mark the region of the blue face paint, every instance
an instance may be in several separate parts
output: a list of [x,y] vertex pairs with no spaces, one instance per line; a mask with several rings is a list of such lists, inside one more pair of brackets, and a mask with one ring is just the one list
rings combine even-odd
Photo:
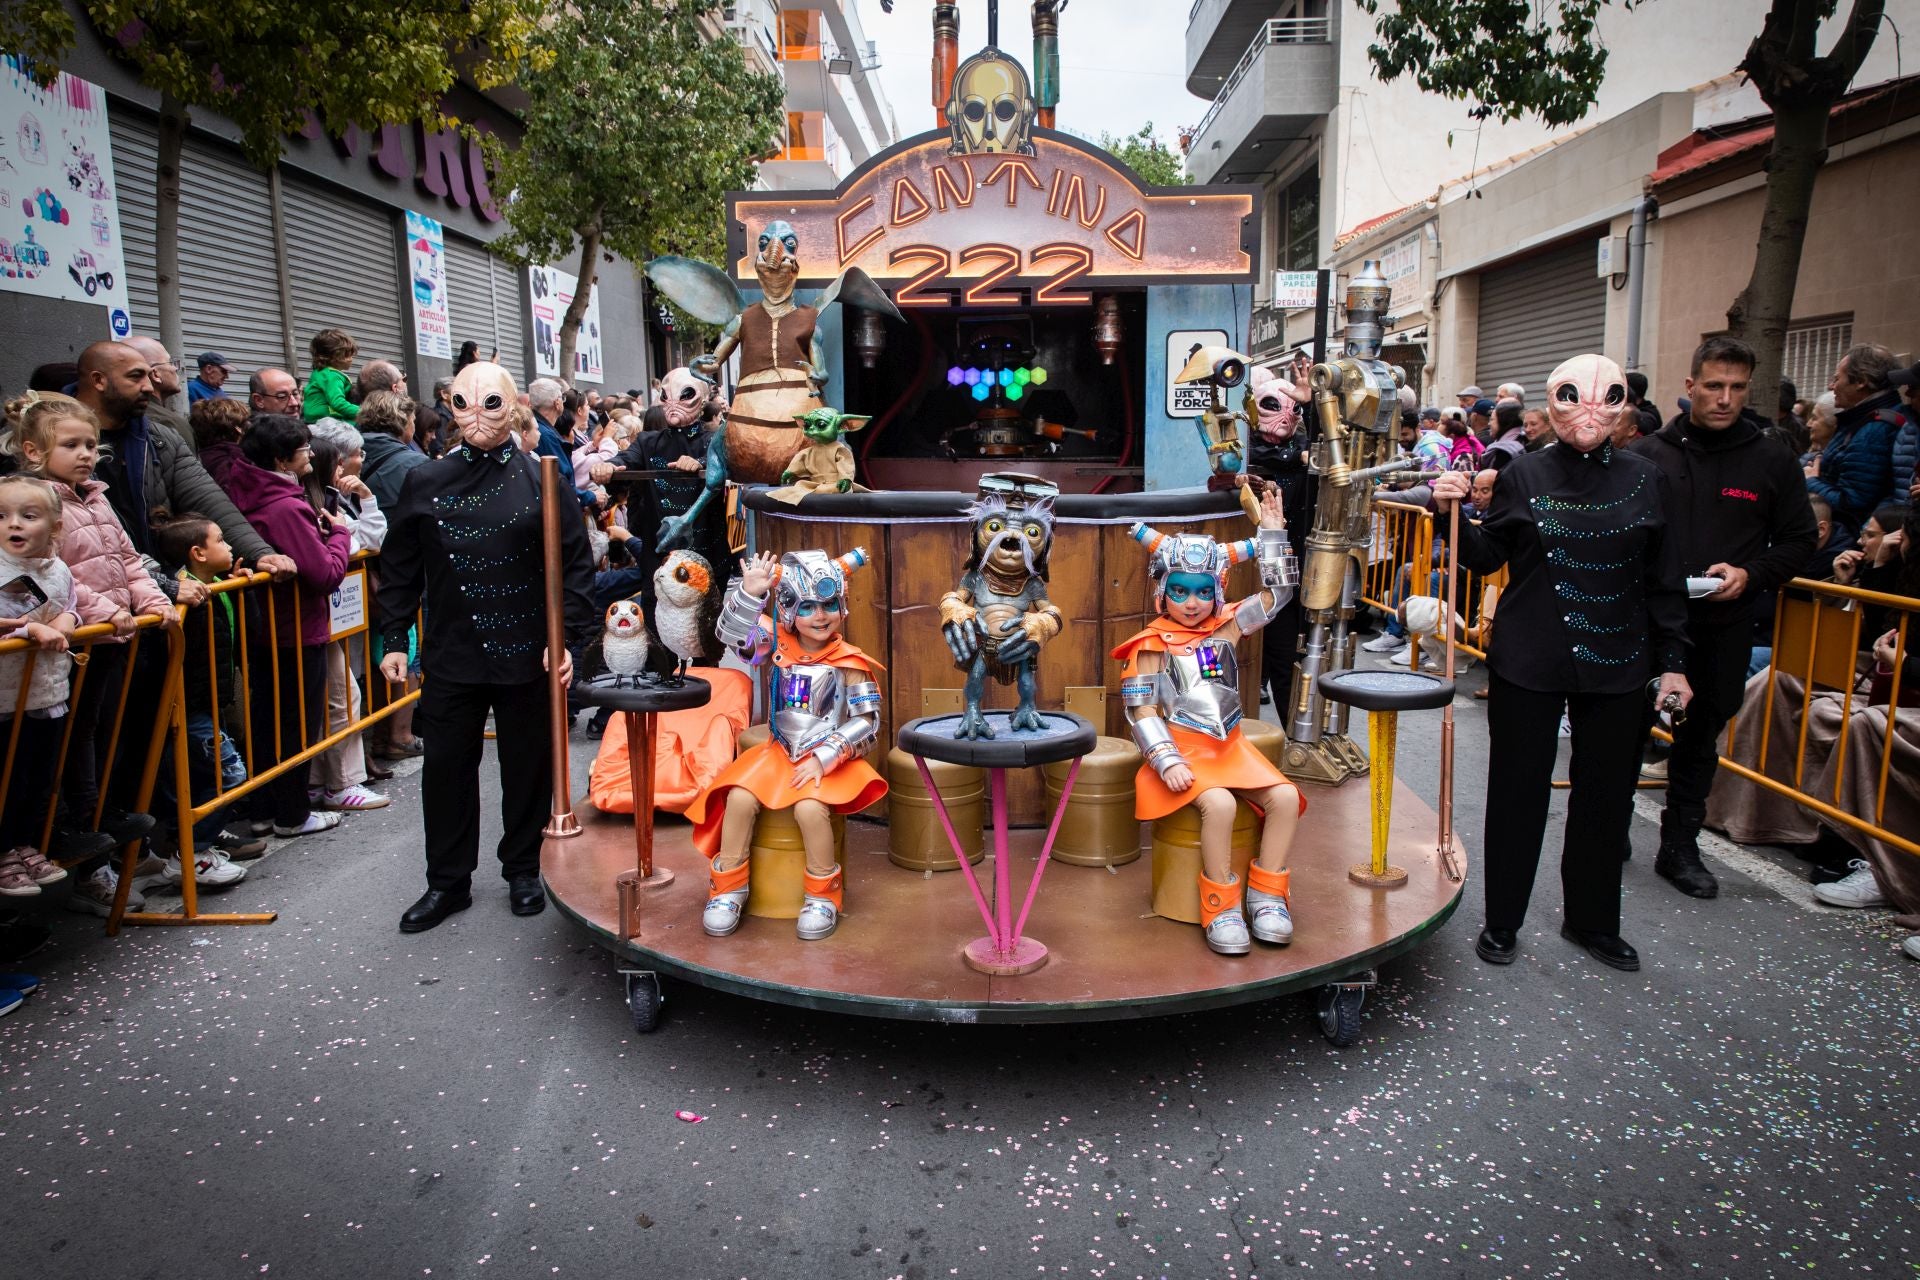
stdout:
[[841,601],[837,596],[822,600],[808,600],[798,605],[795,611],[797,619],[813,616],[816,612],[837,615],[841,609]]
[[1212,575],[1176,573],[1168,576],[1165,595],[1169,603],[1182,604],[1194,598],[1204,603],[1211,603],[1216,599],[1217,585]]

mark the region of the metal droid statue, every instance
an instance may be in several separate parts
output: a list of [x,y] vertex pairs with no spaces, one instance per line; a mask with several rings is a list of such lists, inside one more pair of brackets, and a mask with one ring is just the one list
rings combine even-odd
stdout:
[[1061,613],[1047,598],[1048,559],[1052,541],[1055,486],[1029,476],[1008,473],[982,476],[977,500],[966,509],[973,527],[972,550],[957,588],[941,598],[940,613],[943,632],[959,669],[967,673],[964,689],[965,708],[955,737],[974,739],[995,737],[981,709],[988,676],[1016,686],[1019,702],[1009,721],[1014,731],[1044,729],[1044,722],[1035,705],[1037,682],[1035,671],[1039,649],[1063,628]]
[[1314,523],[1306,538],[1300,593],[1306,641],[1291,699],[1285,766],[1290,777],[1332,784],[1367,773],[1367,758],[1347,736],[1348,707],[1325,702],[1316,681],[1323,672],[1353,667],[1356,639],[1349,630],[1357,604],[1368,539],[1374,481],[1403,464],[1389,460],[1398,418],[1401,371],[1379,359],[1390,289],[1375,260],[1367,260],[1348,286],[1345,303],[1347,319],[1344,355],[1313,367],[1310,373],[1316,434],[1310,463],[1319,481]]
[[1249,362],[1247,357],[1229,348],[1217,346],[1200,346],[1193,351],[1186,365],[1173,379],[1176,384],[1205,382],[1209,388],[1209,406],[1202,414],[1198,428],[1212,474],[1207,482],[1210,489],[1235,488],[1245,468],[1245,453],[1238,424],[1253,421],[1251,415],[1227,409],[1226,392],[1246,381]]

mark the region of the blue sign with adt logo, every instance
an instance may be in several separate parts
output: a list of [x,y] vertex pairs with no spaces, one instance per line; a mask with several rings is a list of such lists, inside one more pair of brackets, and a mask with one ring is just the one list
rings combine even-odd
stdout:
[[129,336],[131,331],[131,323],[129,313],[123,308],[112,308],[110,314],[110,325],[113,336],[117,339],[123,339]]

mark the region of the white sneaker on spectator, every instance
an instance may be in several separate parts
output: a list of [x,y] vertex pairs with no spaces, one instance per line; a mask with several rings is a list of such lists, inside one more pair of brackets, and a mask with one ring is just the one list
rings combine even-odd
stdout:
[[1816,899],[1829,905],[1848,908],[1876,908],[1890,905],[1887,898],[1882,894],[1867,862],[1861,858],[1850,861],[1851,874],[1836,882],[1815,886],[1814,895]]
[[1920,961],[1920,933],[1905,938],[1902,943],[1902,951],[1910,958]]
[[1561,738],[1571,738],[1571,727],[1569,718],[1564,712],[1559,722],[1558,735]]
[[266,836],[272,834],[274,827],[271,820],[261,819],[250,819],[247,824],[249,832],[255,836]]
[[1406,646],[1406,638],[1383,631],[1380,635],[1361,644],[1360,647],[1363,651],[1373,653],[1390,652]]
[[390,805],[390,798],[357,784],[338,791],[322,791],[316,804],[321,809],[351,812],[382,808]]
[[[245,868],[234,863],[216,850],[204,849],[196,851],[194,863],[195,883],[202,887],[226,887],[242,881],[247,873]],[[174,886],[181,884],[184,878],[180,859],[177,855],[166,859],[164,867],[157,879],[157,883]]]
[[283,827],[275,824],[272,828],[274,835],[284,838],[321,833],[337,827],[343,821],[339,813],[315,811],[298,827]]
[[1668,780],[1669,761],[1664,758],[1642,764],[1639,775],[1644,779],[1664,782]]
[[[119,878],[111,866],[101,866],[89,877],[75,885],[65,904],[69,910],[95,914],[103,918],[110,916]],[[144,896],[136,885],[129,889],[127,910],[131,912],[143,911],[146,905]]]
[[1388,661],[1393,664],[1411,667],[1412,663],[1412,645],[1405,645],[1391,655]]

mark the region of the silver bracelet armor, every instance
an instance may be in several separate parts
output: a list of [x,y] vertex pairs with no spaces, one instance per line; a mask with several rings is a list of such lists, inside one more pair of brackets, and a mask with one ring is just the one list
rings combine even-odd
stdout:
[[1261,528],[1257,534],[1257,560],[1262,588],[1275,592],[1277,598],[1282,588],[1286,589],[1286,596],[1276,601],[1282,603],[1291,598],[1292,590],[1299,582],[1299,566],[1287,532],[1284,528]]
[[838,764],[855,755],[863,755],[878,733],[878,717],[856,716],[843,722],[835,729],[824,735],[819,742],[811,747],[811,752],[820,762],[823,772],[831,772]]
[[1160,674],[1148,675],[1139,675],[1123,678],[1120,691],[1124,707],[1159,706],[1162,700],[1161,682],[1163,678]]
[[1264,601],[1264,593],[1256,593],[1238,602],[1232,615],[1232,620],[1242,636],[1253,634],[1268,624],[1279,610],[1268,611]]
[[739,578],[734,578],[724,596],[722,607],[715,625],[715,634],[725,645],[748,653],[757,648],[764,634],[759,624],[768,603],[767,597],[754,597],[746,592]]
[[1176,764],[1185,763],[1184,757],[1173,740],[1170,728],[1161,716],[1144,716],[1132,722],[1132,731],[1135,742],[1141,749],[1146,762],[1164,780],[1167,771]]

